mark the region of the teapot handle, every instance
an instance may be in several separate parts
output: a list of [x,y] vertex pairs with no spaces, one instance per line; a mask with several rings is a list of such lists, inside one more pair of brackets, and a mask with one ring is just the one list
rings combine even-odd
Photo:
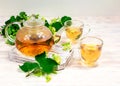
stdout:
[[13,43],[15,43],[15,38],[12,37],[8,32],[9,27],[14,24],[16,24],[20,27],[18,28],[21,28],[21,26],[19,22],[15,22],[8,24],[5,28],[5,35],[7,39],[8,40]]

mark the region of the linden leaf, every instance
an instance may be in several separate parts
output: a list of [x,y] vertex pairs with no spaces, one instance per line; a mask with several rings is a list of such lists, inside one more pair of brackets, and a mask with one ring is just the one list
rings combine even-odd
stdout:
[[39,55],[35,56],[36,61],[39,63],[42,70],[44,72],[48,74],[52,73],[57,70],[57,67],[58,63],[54,60],[51,58],[49,58],[47,57],[45,52]]
[[36,68],[40,66],[36,63],[30,62],[26,62],[21,66],[19,66],[22,71],[27,72],[31,71]]

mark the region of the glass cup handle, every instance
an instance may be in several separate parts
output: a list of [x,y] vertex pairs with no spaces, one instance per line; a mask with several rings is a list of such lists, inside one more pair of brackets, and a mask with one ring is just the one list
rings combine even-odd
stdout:
[[10,25],[14,24],[18,24],[19,28],[21,28],[21,26],[19,22],[13,22],[15,23],[11,23],[6,26],[5,31],[5,35],[8,40],[13,43],[15,43],[15,39],[12,38],[8,33],[8,29]]
[[83,31],[82,37],[80,38],[87,36],[91,30],[90,26],[89,25],[85,25]]

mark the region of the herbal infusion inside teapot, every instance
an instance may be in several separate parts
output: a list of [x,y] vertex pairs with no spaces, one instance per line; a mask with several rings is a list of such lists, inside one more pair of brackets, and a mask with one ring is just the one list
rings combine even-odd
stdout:
[[27,56],[31,56],[34,57],[35,55],[43,53],[44,51],[48,52],[51,48],[54,43],[53,37],[51,32],[48,28],[43,25],[44,24],[40,22],[42,21],[37,20],[36,22],[36,19],[31,19],[33,20],[30,20],[24,23],[25,24],[24,27],[23,27],[17,32],[16,39],[16,48],[23,54]]

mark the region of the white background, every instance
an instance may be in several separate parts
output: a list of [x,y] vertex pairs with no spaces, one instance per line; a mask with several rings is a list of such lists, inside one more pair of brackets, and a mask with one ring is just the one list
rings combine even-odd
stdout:
[[0,0],[0,16],[8,16],[12,15],[17,14],[21,11],[24,11],[31,14],[32,13],[38,13],[45,16],[61,16],[65,15],[76,16],[76,17],[81,16],[119,16],[120,14],[120,0]]

